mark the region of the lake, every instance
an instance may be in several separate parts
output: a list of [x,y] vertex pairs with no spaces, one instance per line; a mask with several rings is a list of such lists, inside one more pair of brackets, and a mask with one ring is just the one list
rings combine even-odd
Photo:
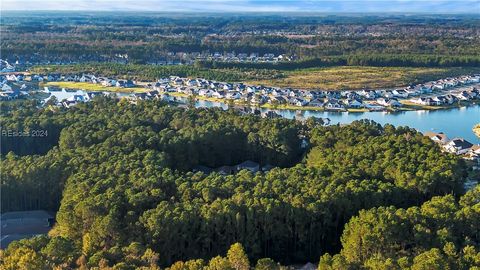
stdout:
[[[443,132],[451,139],[457,137],[461,137],[473,143],[480,144],[480,139],[476,137],[472,130],[473,126],[480,122],[480,105],[474,105],[466,107],[431,111],[419,111],[389,112],[365,112],[361,113],[341,112],[307,111],[301,111],[303,117],[307,118],[312,116],[331,119],[331,124],[339,123],[343,124],[362,119],[370,119],[383,125],[388,123],[397,126],[407,126],[412,127],[422,132],[432,131],[437,132]],[[228,105],[218,102],[214,102],[202,100],[198,100],[195,107],[220,107],[227,110]],[[67,92],[63,91],[57,92],[52,92],[52,95],[56,95],[59,101],[75,94],[85,94],[80,90],[76,92]],[[294,119],[297,113],[297,110],[274,110],[283,117],[290,119]],[[121,93],[120,96],[128,95],[128,93]],[[264,112],[269,109],[261,109]],[[181,101],[182,99],[176,99]]]
[[[409,126],[423,132],[431,131],[436,132],[443,132],[451,139],[457,137],[461,137],[473,143],[480,144],[480,139],[476,137],[472,130],[473,126],[480,122],[480,105],[474,105],[466,107],[429,111],[423,110],[417,111],[387,112],[365,112],[361,113],[341,112],[309,111],[300,111],[302,116],[306,118],[313,116],[314,117],[329,118],[332,124],[343,124],[350,123],[355,120],[368,119],[372,120],[383,125],[388,123],[397,126]],[[197,101],[196,107],[221,107],[225,109],[229,106],[222,103],[206,101]],[[297,113],[297,110],[274,110],[283,117],[290,119],[294,119]],[[263,113],[269,109],[261,109]]]

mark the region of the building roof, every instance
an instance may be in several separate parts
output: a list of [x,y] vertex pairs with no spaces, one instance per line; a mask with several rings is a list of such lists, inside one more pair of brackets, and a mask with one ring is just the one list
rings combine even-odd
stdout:
[[449,143],[453,146],[457,148],[464,149],[470,148],[474,145],[473,144],[469,142],[462,138],[453,138]]
[[40,210],[34,211],[25,211],[7,212],[1,215],[1,231],[2,235],[0,239],[0,248],[3,249],[7,247],[12,241],[28,238],[34,236],[34,235],[45,234],[51,229],[54,219],[53,215],[46,211]]
[[433,139],[445,142],[448,141],[448,137],[443,133],[442,132],[438,133],[434,132],[425,132],[424,135],[432,139],[433,141]]
[[259,164],[255,162],[248,160],[246,161],[241,163],[237,165],[237,167],[246,168],[258,168],[259,166]]

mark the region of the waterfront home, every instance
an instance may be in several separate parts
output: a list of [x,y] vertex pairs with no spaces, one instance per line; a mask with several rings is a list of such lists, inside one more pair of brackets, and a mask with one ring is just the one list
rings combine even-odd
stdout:
[[435,132],[425,132],[424,135],[428,137],[433,141],[437,143],[442,145],[447,143],[449,140],[447,136],[442,132],[437,133]]
[[459,93],[455,96],[460,100],[469,100],[473,98],[467,91],[463,91]]
[[104,93],[98,92],[88,92],[86,95],[85,100],[92,100],[94,97],[99,96],[100,96]]
[[364,104],[360,101],[356,99],[345,99],[347,100],[343,100],[344,105],[349,108],[360,108],[364,107]]
[[308,102],[305,100],[301,98],[295,98],[290,101],[289,100],[290,104],[301,107],[304,106],[308,105]]
[[273,111],[268,111],[264,113],[261,113],[261,115],[263,118],[267,118],[271,119],[275,118],[279,118],[283,117],[279,114]]
[[151,91],[146,92],[147,98],[152,99],[154,98],[158,98],[159,94],[159,91],[155,90]]
[[472,99],[479,98],[480,98],[480,91],[478,89],[474,88],[470,89],[472,90],[467,91],[468,93],[472,98]]
[[394,98],[379,98],[376,100],[377,104],[384,106],[393,107],[399,107],[403,105],[396,99]]
[[470,149],[468,153],[466,153],[466,158],[470,160],[477,161],[478,164],[480,164],[480,145],[473,145]]
[[345,110],[345,107],[335,99],[328,99],[325,103],[324,105],[325,109],[330,110],[338,111],[342,111]]
[[456,102],[458,102],[459,99],[455,96],[450,94],[446,94],[448,95],[445,95],[445,97],[447,104],[452,104]]
[[473,145],[473,144],[462,138],[454,138],[446,144],[444,145],[444,149],[449,152],[457,155],[461,155],[466,153],[470,151],[470,149]]
[[430,106],[434,105],[438,105],[437,104],[431,97],[421,97],[417,99],[411,99],[410,101],[417,104]]

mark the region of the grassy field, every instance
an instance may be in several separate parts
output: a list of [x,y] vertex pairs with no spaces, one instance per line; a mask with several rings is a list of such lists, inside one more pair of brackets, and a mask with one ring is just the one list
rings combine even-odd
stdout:
[[313,68],[290,71],[285,71],[285,77],[277,79],[248,81],[249,84],[297,88],[310,89],[339,90],[346,89],[350,90],[367,88],[371,89],[399,87],[408,85],[414,83],[419,83],[448,77],[469,74],[475,72],[480,72],[480,68],[419,68],[397,67],[384,67],[342,66],[340,67]]
[[61,88],[72,89],[79,89],[89,91],[101,91],[122,92],[145,92],[147,89],[143,87],[133,87],[129,88],[113,87],[106,87],[99,84],[96,84],[84,82],[48,82],[40,85],[40,87],[47,86],[53,86]]

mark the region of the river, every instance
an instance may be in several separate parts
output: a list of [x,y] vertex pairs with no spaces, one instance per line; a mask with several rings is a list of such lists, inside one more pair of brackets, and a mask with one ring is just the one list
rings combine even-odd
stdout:
[[[451,139],[457,137],[461,137],[473,143],[480,144],[480,139],[476,137],[472,130],[473,126],[480,122],[480,105],[473,105],[471,106],[458,108],[435,110],[430,111],[426,110],[393,112],[365,112],[361,113],[341,112],[309,111],[300,111],[302,116],[306,118],[313,116],[314,117],[329,118],[332,124],[343,124],[350,123],[355,120],[368,119],[372,120],[383,125],[388,123],[397,126],[409,126],[423,132],[431,131],[436,132],[443,132]],[[221,107],[225,109],[229,106],[222,103],[206,101],[197,101],[196,107]],[[298,111],[292,110],[274,110],[283,117],[290,119],[294,119]],[[269,109],[261,109],[261,111],[266,111]]]
[[[480,139],[476,137],[472,130],[473,126],[480,122],[480,105],[473,105],[466,107],[428,111],[423,110],[417,111],[389,112],[365,112],[361,113],[341,112],[307,111],[301,111],[303,117],[307,118],[312,116],[331,119],[331,124],[339,123],[343,124],[362,119],[370,119],[383,125],[388,123],[397,126],[407,126],[412,127],[422,132],[432,131],[437,132],[443,132],[451,139],[457,137],[461,137],[475,144],[480,144]],[[198,100],[195,107],[220,107],[224,109],[229,108],[226,104],[218,102],[214,102],[202,100]],[[295,110],[274,110],[283,117],[290,119],[294,119],[297,113]],[[85,94],[80,90],[76,92],[51,92],[60,100],[76,94]],[[261,109],[261,111],[268,111],[268,109]],[[123,92],[122,96],[127,95]]]

